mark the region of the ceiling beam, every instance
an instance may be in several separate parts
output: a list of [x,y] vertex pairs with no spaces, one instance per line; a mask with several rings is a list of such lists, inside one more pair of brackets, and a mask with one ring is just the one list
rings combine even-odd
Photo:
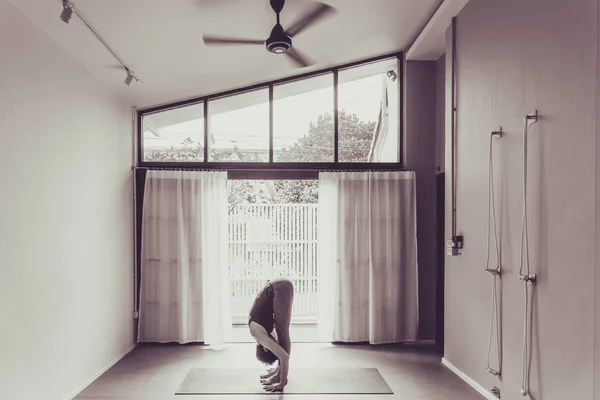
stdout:
[[453,17],[457,16],[469,0],[444,0],[415,41],[406,53],[406,60],[435,61],[445,53],[446,37],[446,30],[451,25]]

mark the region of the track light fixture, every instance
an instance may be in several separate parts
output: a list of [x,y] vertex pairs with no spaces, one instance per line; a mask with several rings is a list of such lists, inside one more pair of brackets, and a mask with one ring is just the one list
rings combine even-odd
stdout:
[[125,84],[128,86],[130,86],[133,81],[139,82],[139,80],[135,74],[135,72],[130,70],[131,69],[126,68],[127,74],[127,76],[125,80]]
[[397,78],[397,75],[395,71],[394,70],[390,70],[386,72],[389,79],[390,78],[392,82],[395,82]]
[[63,10],[60,16],[60,18],[63,22],[68,23],[69,23],[72,18],[73,14],[73,6],[75,5],[67,0],[63,0]]
[[67,0],[62,0],[63,9],[60,17],[63,22],[69,23],[75,13],[84,24],[105,47],[113,56],[125,70],[127,73],[125,80],[125,85],[130,86],[134,80],[137,82],[142,83],[139,78],[116,53],[106,41],[76,7],[74,2]]

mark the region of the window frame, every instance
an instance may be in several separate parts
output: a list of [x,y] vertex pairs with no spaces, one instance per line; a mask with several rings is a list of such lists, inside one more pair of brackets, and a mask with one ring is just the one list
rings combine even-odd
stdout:
[[[270,81],[157,106],[138,109],[136,111],[137,166],[152,169],[179,169],[226,170],[231,179],[279,179],[296,176],[306,179],[312,179],[317,176],[319,171],[328,170],[402,170],[404,163],[403,151],[404,75],[404,52],[395,52],[390,54],[383,55],[315,71]],[[338,118],[338,75],[339,71],[393,58],[396,58],[398,74],[397,83],[399,92],[398,135],[398,162],[338,162],[339,133]],[[303,80],[321,75],[332,72],[333,76],[334,153],[334,161],[325,163],[315,162],[273,162],[273,91],[274,86]],[[269,94],[269,158],[267,162],[208,162],[208,138],[210,118],[208,111],[209,101],[260,89],[267,89]],[[192,105],[204,103],[204,162],[159,162],[143,161],[143,116]]]

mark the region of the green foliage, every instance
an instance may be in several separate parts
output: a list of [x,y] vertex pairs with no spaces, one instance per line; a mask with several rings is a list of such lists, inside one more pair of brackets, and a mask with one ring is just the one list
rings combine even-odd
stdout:
[[[319,116],[316,122],[311,122],[307,134],[290,147],[281,151],[278,156],[277,160],[283,162],[334,162],[334,118],[330,112]],[[340,110],[338,114],[338,162],[363,162],[367,161],[376,122],[360,120],[356,114],[346,112],[346,110]],[[275,184],[281,203],[314,203],[318,202],[318,181],[308,180],[310,181],[276,181]]]
[[[332,113],[326,113],[319,116],[316,122],[311,122],[307,134],[301,138],[290,147],[282,150],[278,153],[277,161],[286,162],[334,162],[334,119]],[[339,110],[338,117],[339,146],[338,151],[339,162],[363,162],[367,160],[376,123],[369,121],[361,121],[355,113],[349,113],[345,110]]]
[[[254,187],[249,181],[240,181],[236,180],[229,183],[229,198],[230,210],[240,203],[261,203],[274,201],[280,203],[316,203],[318,199],[318,181],[310,180],[278,180],[273,183],[276,194],[274,199],[262,189]],[[316,121],[310,123],[307,134],[300,138],[291,147],[282,149],[277,155],[277,162],[333,162],[334,146],[334,122],[332,113],[326,113],[319,116]],[[339,141],[339,162],[363,162],[367,161],[368,156],[376,123],[372,121],[361,121],[356,114],[340,110],[338,115]],[[190,138],[186,138],[182,143],[182,148],[159,149],[146,151],[144,159],[151,162],[203,162],[204,148],[201,143],[196,143]],[[231,150],[210,149],[210,161],[222,161],[229,160],[237,152],[235,148]]]
[[[181,143],[183,147],[179,148],[175,148],[172,146],[168,149],[157,149],[145,151],[144,157],[144,161],[151,162],[202,162],[204,155],[204,147],[200,142],[196,143],[189,136]],[[222,161],[229,159],[233,154],[233,150],[211,149],[210,150],[209,160]]]

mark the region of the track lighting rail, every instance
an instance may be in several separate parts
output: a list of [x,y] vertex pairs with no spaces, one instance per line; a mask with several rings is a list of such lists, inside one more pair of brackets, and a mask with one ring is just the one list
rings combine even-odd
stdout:
[[62,0],[63,10],[60,16],[62,21],[68,24],[72,18],[73,14],[76,14],[83,23],[104,46],[124,69],[126,71],[127,75],[125,79],[125,84],[130,86],[133,81],[142,82],[135,73],[123,60],[92,25],[76,6],[74,2],[67,0]]

